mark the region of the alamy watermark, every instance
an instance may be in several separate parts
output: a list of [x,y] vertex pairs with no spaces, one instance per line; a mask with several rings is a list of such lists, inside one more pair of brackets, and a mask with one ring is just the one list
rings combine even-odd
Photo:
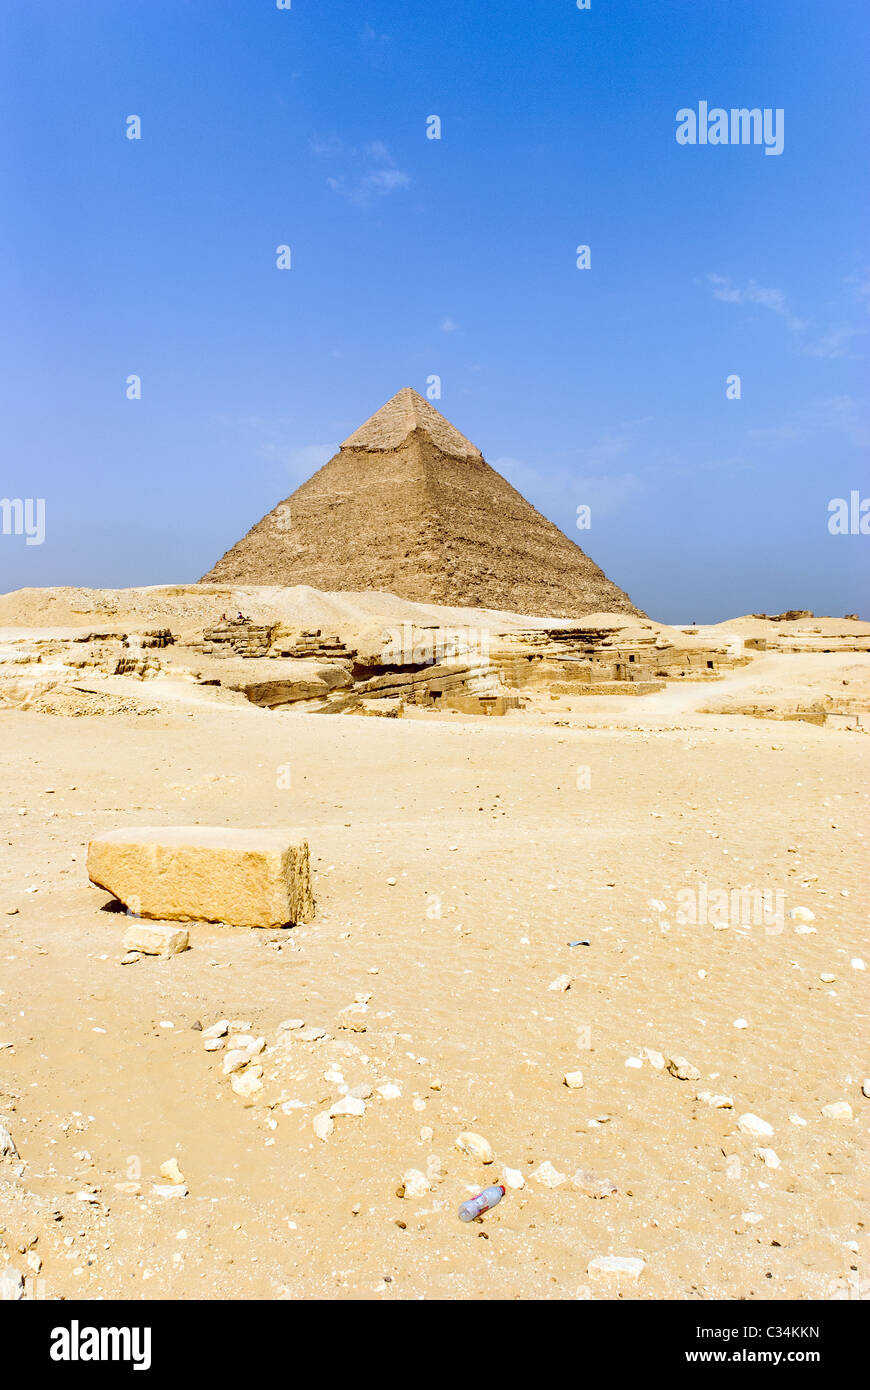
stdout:
[[0,517],[2,517],[2,532],[3,536],[14,535],[25,535],[25,545],[41,545],[45,538],[45,498],[7,498],[3,497],[0,501]]
[[850,493],[848,501],[844,498],[832,498],[827,505],[829,515],[827,525],[828,532],[832,535],[870,535],[870,498],[861,499],[859,491],[854,489]]
[[422,666],[439,664],[445,660],[468,656],[479,663],[489,663],[490,634],[488,629],[470,627],[421,629],[406,621],[401,626],[387,629],[382,633],[379,664],[390,666]]
[[731,889],[711,888],[706,881],[699,880],[697,887],[678,890],[676,895],[678,906],[675,916],[676,923],[683,925],[709,925],[720,928],[747,928],[762,926],[768,935],[782,934],[785,924],[785,895],[782,889],[760,889],[747,886]]
[[784,147],[784,108],[709,108],[707,101],[699,101],[697,113],[693,108],[682,108],[676,112],[677,127],[675,137],[679,145],[764,145],[765,155],[780,155]]
[[49,1356],[54,1361],[69,1361],[131,1362],[135,1371],[148,1370],[151,1366],[151,1327],[136,1327],[82,1326],[76,1318],[67,1326],[58,1326],[52,1329]]

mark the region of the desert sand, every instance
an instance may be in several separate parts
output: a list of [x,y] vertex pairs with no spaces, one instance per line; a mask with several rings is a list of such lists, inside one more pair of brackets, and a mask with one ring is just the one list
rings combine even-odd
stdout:
[[[255,618],[338,632],[347,643],[383,622],[404,620],[531,629],[529,617],[308,590],[217,590],[23,591],[0,599],[4,678],[16,697],[1,706],[4,846],[0,919],[0,1118],[11,1142],[0,1162],[0,1264],[23,1278],[25,1298],[829,1299],[866,1296],[867,1099],[867,736],[859,718],[819,724],[781,716],[797,708],[866,710],[870,656],[861,647],[867,623],[739,618],[684,640],[813,632],[828,650],[763,650],[712,680],[675,681],[644,697],[523,691],[523,705],[500,718],[408,706],[396,719],[317,713],[308,703],[260,709],[237,690],[198,684],[182,641],[156,679],[63,668],[70,637],[137,623],[190,634],[217,618],[231,596]],[[194,825],[301,828],[311,845],[315,920],[277,932],[191,922],[187,952],[123,962],[129,917],[85,873],[87,841],[116,827]],[[265,1043],[257,1093],[237,1095],[202,1032],[222,1020]],[[776,920],[685,921],[685,891],[749,889],[777,904]],[[501,1181],[507,1195],[481,1222],[461,1224],[457,1208],[473,1191]],[[58,695],[77,680],[97,703],[71,718]],[[487,1164],[455,1144],[470,1130],[492,1147]],[[642,1263],[612,1274],[594,1264],[608,1255]],[[40,669],[56,703],[39,712]],[[662,642],[682,630],[650,625]],[[48,639],[61,654],[32,655]]]

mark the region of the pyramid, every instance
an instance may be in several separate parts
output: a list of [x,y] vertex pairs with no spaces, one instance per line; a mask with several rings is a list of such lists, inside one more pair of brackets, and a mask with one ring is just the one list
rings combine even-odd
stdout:
[[525,500],[483,457],[479,450],[417,392],[406,386],[342,443],[338,453],[285,501],[277,505],[217,562],[200,582],[287,586],[303,584],[325,591],[383,591],[418,602],[508,610],[533,616],[576,617],[600,611],[640,614],[630,600],[579,547]]

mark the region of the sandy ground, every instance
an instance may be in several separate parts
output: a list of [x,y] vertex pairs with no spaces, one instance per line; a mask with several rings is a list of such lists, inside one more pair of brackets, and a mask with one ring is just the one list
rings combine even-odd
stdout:
[[[548,700],[506,719],[334,717],[178,701],[157,715],[75,719],[1,711],[3,863],[0,881],[0,1111],[20,1154],[0,1159],[0,1256],[28,1277],[28,1295],[49,1298],[839,1298],[867,1296],[867,1047],[867,921],[867,737],[857,732],[696,712],[720,684],[672,688],[647,700]],[[85,877],[84,848],[91,834],[123,825],[302,825],[309,836],[315,873],[316,921],[281,933],[193,924],[188,953],[121,966],[125,919]],[[735,919],[724,927],[680,922],[678,893],[704,881],[711,890],[748,887],[782,893],[782,930]],[[196,1031],[221,1018],[244,1020],[266,1039],[262,1100],[245,1105]],[[456,1209],[470,1192],[502,1178],[507,1168],[525,1177],[481,1223],[460,1224]],[[363,1116],[339,1116],[327,1141],[315,1137],[312,1118],[360,1083],[373,1088]],[[638,1283],[600,1283],[586,1273],[590,1260],[610,1253],[646,1261]],[[640,1058],[643,1048],[686,1058],[701,1078],[682,1080]],[[453,1141],[466,1129],[483,1134],[495,1153],[490,1166],[459,1153]],[[176,1157],[189,1195],[157,1196],[161,1163]],[[578,1169],[610,1181],[618,1191],[599,1201],[571,1185]],[[423,1196],[396,1195],[409,1168],[429,1176]],[[745,1111],[769,1123],[773,1135],[756,1139],[737,1128]],[[312,1043],[278,1024],[294,1017],[327,1032]],[[545,1160],[567,1179],[552,1189],[533,1175]],[[823,1119],[822,1106],[848,1101],[852,1120]],[[696,1098],[703,1091],[731,1097],[734,1107],[719,1110]],[[365,1013],[343,1013],[357,996],[370,995]],[[774,1149],[779,1168],[753,1154]],[[562,1082],[581,1069],[581,1089]]]

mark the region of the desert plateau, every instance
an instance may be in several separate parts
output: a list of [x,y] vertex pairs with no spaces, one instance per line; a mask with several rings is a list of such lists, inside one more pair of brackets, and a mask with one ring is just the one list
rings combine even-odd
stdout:
[[[208,585],[122,591],[19,591],[0,600],[4,847],[0,992],[0,1239],[21,1296],[60,1298],[845,1298],[863,1296],[867,1253],[866,858],[870,625],[852,620],[750,617],[683,631],[624,614],[597,614],[577,622],[412,603],[386,594]],[[132,826],[290,827],[310,844],[313,918],[282,930],[187,922],[188,949],[162,955],[129,949],[148,921],[87,880],[87,845],[94,837]],[[471,1227],[457,1221],[458,1204],[492,1182],[505,1185],[505,1199]],[[235,656],[255,626],[282,655]],[[221,613],[242,611],[251,622],[220,626]]]

